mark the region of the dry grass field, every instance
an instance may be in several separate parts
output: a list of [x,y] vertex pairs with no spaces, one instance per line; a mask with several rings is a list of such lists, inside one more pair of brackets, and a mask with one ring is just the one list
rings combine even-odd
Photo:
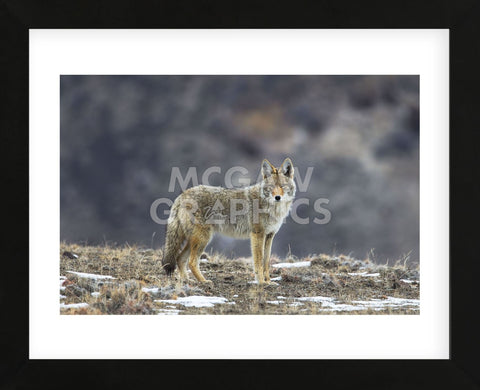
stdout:
[[420,287],[418,266],[410,266],[405,257],[390,265],[379,265],[368,259],[361,260],[342,255],[313,255],[300,259],[291,255],[282,260],[272,255],[271,274],[274,284],[262,287],[255,284],[251,258],[229,259],[219,253],[207,253],[202,256],[200,267],[206,278],[212,281],[212,285],[200,285],[189,272],[189,282],[181,285],[177,278],[167,278],[161,267],[162,251],[126,245],[89,246],[62,242],[60,246],[60,314],[84,314],[88,315],[121,314],[131,315],[236,314],[281,314],[285,315],[328,314],[373,314],[420,314]]

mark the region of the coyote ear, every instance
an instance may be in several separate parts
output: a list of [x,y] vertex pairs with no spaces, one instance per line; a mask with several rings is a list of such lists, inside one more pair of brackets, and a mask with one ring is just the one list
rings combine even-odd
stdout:
[[282,164],[281,169],[282,173],[286,176],[293,179],[294,169],[291,159],[290,161],[290,158],[286,158]]
[[264,159],[262,163],[262,175],[264,179],[268,177],[273,173],[275,169],[271,163],[266,159]]

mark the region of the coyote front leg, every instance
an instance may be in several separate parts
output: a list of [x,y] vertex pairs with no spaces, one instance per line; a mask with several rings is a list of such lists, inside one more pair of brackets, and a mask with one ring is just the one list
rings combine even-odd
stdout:
[[264,232],[253,232],[251,235],[251,246],[254,265],[255,276],[258,284],[264,284],[264,277],[263,262],[265,242],[265,236]]
[[269,284],[270,282],[270,276],[269,272],[270,260],[271,250],[274,233],[270,233],[266,235],[265,241],[265,245],[263,259],[263,264],[264,278],[266,283]]

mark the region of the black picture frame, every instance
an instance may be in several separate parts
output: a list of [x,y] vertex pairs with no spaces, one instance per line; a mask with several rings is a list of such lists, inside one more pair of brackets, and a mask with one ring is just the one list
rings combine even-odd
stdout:
[[[478,250],[475,246],[477,206],[480,189],[475,173],[479,157],[475,136],[480,128],[477,105],[479,85],[479,55],[480,4],[477,0],[411,1],[393,2],[344,0],[282,4],[272,1],[255,2],[175,1],[143,2],[119,1],[90,1],[74,2],[6,0],[0,4],[0,39],[2,75],[1,135],[2,155],[7,157],[3,173],[6,216],[3,220],[8,234],[3,250],[4,279],[1,296],[0,384],[6,388],[88,388],[141,387],[147,384],[161,386],[163,381],[177,381],[180,387],[204,385],[211,387],[237,386],[250,388],[269,387],[328,386],[332,388],[435,388],[442,385],[448,388],[474,389],[480,387],[480,374],[477,348],[480,344],[479,323],[475,311],[478,295],[475,278],[479,273]],[[442,28],[450,31],[450,210],[444,210],[450,217],[450,360],[204,360],[186,361],[164,360],[30,360],[28,356],[29,314],[28,303],[29,219],[29,148],[28,144],[29,84],[29,42],[28,33],[30,28]]]

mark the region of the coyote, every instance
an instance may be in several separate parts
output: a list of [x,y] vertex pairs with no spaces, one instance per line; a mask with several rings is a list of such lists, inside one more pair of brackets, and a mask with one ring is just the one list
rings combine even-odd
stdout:
[[195,278],[201,283],[212,283],[201,274],[198,264],[199,258],[215,232],[238,238],[245,239],[250,238],[254,265],[255,279],[259,284],[270,283],[269,266],[272,241],[288,214],[295,195],[296,187],[293,179],[294,169],[290,158],[286,158],[280,167],[276,169],[267,159],[263,160],[261,169],[263,178],[259,183],[248,187],[237,189],[200,185],[188,189],[178,196],[172,205],[169,218],[167,222],[166,240],[162,264],[168,276],[172,274],[178,264],[181,281],[187,279],[187,262]]

